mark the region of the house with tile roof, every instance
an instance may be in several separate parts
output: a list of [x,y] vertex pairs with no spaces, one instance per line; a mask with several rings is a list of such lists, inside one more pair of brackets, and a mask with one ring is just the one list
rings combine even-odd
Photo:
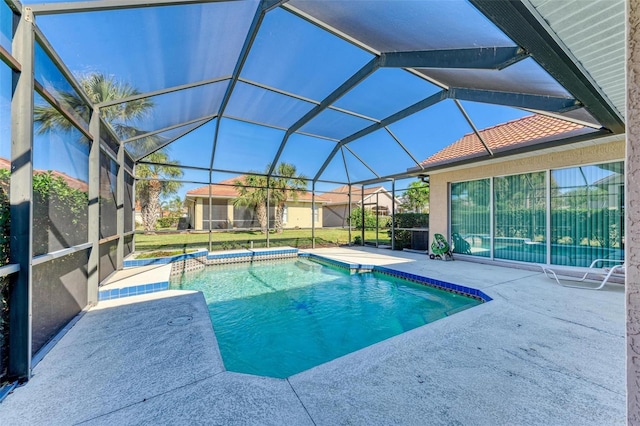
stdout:
[[[323,205],[323,219],[322,223],[323,227],[347,227],[349,215],[349,185],[345,185],[326,192],[321,195],[328,201]],[[384,216],[391,215],[393,202],[393,197],[391,193],[382,186],[364,188],[364,192],[358,187],[351,187],[351,211],[364,205],[366,209],[372,210],[378,214]],[[396,206],[399,206],[399,201],[396,197]]]
[[[188,210],[188,224],[190,229],[201,230],[209,230],[209,210],[211,206],[211,229],[217,230],[230,229],[250,229],[259,227],[253,208],[245,206],[234,206],[234,200],[240,197],[235,183],[242,180],[244,176],[238,176],[217,183],[196,188],[186,193],[185,204]],[[312,228],[312,216],[316,227],[320,227],[322,223],[322,206],[329,201],[325,197],[317,195],[313,198],[311,192],[305,191],[298,194],[285,202],[283,225],[285,229]],[[275,208],[271,205],[269,213],[270,226],[274,226]],[[312,207],[315,200],[315,213]]]
[[[596,130],[584,123],[535,114],[466,135],[423,161],[420,172],[428,175],[430,184],[430,232],[443,234],[454,243],[458,240],[458,253],[493,259],[578,266],[587,266],[594,258],[619,257],[623,249],[624,205],[624,178],[625,142],[624,134],[587,139],[583,136]],[[589,198],[588,203],[578,199]],[[535,151],[528,148],[535,144]]]

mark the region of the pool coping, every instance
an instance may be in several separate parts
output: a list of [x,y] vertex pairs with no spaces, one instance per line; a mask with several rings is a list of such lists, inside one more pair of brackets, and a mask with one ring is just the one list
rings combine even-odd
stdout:
[[[116,299],[120,298],[169,290],[171,276],[180,275],[188,271],[203,269],[207,266],[293,258],[307,258],[318,263],[347,270],[351,274],[373,272],[410,281],[419,284],[472,298],[484,303],[493,300],[490,296],[478,289],[420,275],[405,272],[395,269],[377,265],[345,262],[312,253],[304,252],[292,247],[232,250],[221,252],[207,252],[204,248],[195,252],[159,258],[139,259],[124,260],[124,269],[108,280],[107,284],[101,287],[98,294],[99,301]],[[131,280],[124,279],[120,276],[139,268],[143,270],[139,273],[135,273],[136,279]],[[171,266],[160,271],[160,280],[156,267],[163,267]],[[149,279],[150,270],[156,271],[154,277]]]

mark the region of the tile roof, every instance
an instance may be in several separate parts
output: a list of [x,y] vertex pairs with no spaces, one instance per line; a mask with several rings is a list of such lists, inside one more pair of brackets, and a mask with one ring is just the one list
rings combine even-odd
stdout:
[[[235,183],[237,180],[241,180],[245,177],[241,175],[236,177],[225,180],[211,185],[211,194],[213,198],[235,198],[239,196]],[[187,196],[196,197],[209,197],[209,185],[205,185],[205,186],[193,189],[186,193]],[[312,196],[311,192],[306,191],[298,194],[297,201],[303,201],[312,202]],[[316,195],[315,201],[321,203],[325,203],[329,200],[325,197]],[[289,201],[293,201],[292,197]]]
[[[329,191],[323,194],[323,197],[329,200],[329,203],[334,204],[347,204],[349,200],[349,185],[345,185],[340,187],[332,189]],[[362,197],[361,188],[352,188],[351,203],[359,203]],[[381,190],[386,191],[384,187],[378,186],[374,187],[365,188],[364,192],[365,198],[370,195],[375,193]]]
[[[579,124],[542,115],[535,114],[529,116],[504,123],[485,129],[479,132],[486,143],[494,153],[509,151],[515,148],[588,133],[594,131],[593,129]],[[487,157],[487,153],[482,143],[473,131],[422,162],[422,166],[431,166],[452,163],[459,160],[480,157]]]

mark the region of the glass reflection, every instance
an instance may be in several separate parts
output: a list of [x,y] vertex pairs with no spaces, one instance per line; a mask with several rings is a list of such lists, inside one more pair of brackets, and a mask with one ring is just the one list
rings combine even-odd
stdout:
[[[35,60],[34,77],[36,81],[64,107],[73,114],[74,112],[83,126],[87,131],[91,112],[91,107],[85,103],[69,82],[40,45],[36,42],[35,49]],[[90,94],[99,92],[101,90],[100,81],[97,81],[98,74],[89,74],[80,79],[81,84],[86,92]],[[59,126],[63,125],[64,121],[60,120],[60,114],[47,116],[45,111],[36,110],[36,115],[41,121],[50,120]]]
[[494,257],[505,259],[541,263],[546,263],[546,185],[544,172],[517,175],[494,178],[494,219],[495,223],[494,240]]
[[[88,157],[90,141],[59,114],[55,122],[41,120],[37,114],[34,119],[33,176],[33,254],[38,255],[87,242],[88,176]],[[45,111],[54,111],[53,107],[36,94],[35,99],[36,110]]]
[[453,252],[458,253],[484,257],[490,257],[490,182],[488,178],[474,181],[451,183],[451,225]]
[[624,162],[602,164],[557,170],[551,171],[551,243],[552,263],[561,265],[582,266],[589,266],[592,261],[599,258],[619,260],[624,258]]
[[13,12],[3,0],[0,4],[0,46],[1,46],[10,53],[12,52],[13,26]]

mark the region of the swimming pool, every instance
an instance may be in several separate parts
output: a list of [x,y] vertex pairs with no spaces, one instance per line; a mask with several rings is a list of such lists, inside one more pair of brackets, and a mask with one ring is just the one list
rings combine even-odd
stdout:
[[374,272],[354,274],[305,259],[279,260],[230,265],[211,266],[196,272],[187,273],[172,280],[171,287],[175,289],[201,290],[204,294],[226,370],[271,377],[284,378],[449,315],[482,303],[472,298],[436,289]]

